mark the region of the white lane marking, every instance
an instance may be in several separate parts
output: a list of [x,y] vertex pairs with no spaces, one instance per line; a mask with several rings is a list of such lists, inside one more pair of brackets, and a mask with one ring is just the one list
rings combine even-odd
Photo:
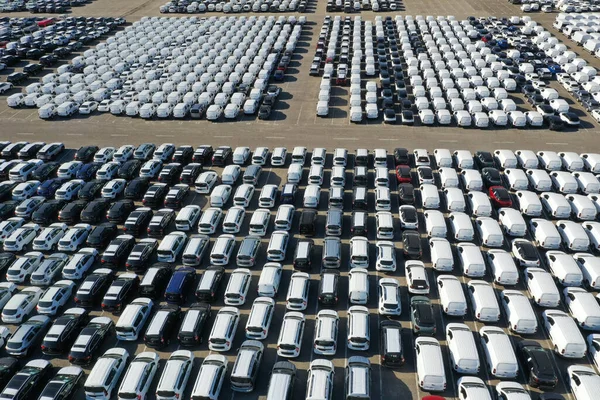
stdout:
[[336,139],[343,140],[350,140],[354,141],[358,140],[357,138],[353,137],[336,137]]
[[111,137],[127,137],[130,135],[126,134],[111,134]]
[[265,136],[266,139],[284,139],[284,137],[280,136]]
[[380,138],[377,140],[382,141],[396,141],[399,139],[395,138]]
[[64,135],[69,136],[83,136],[83,134],[79,133],[67,133]]
[[162,134],[158,135],[158,134],[154,136],[159,137],[174,137],[174,135],[166,135]]
[[17,135],[30,136],[34,135],[34,133],[26,132],[22,132],[20,133],[16,133]]
[[215,135],[212,137],[217,138],[231,138],[234,136],[228,135]]
[[457,140],[439,140],[439,142],[446,143],[455,143],[459,141]]
[[547,145],[568,145],[568,143],[562,142],[546,142]]
[[513,144],[516,142],[512,141],[497,141],[492,143],[499,144]]

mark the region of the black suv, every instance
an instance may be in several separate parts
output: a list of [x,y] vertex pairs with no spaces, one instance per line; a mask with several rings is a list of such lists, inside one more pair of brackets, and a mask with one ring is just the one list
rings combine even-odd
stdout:
[[86,277],[74,296],[74,300],[77,305],[81,307],[91,307],[97,304],[110,286],[115,277],[114,272],[107,269],[99,269],[101,270],[96,270]]
[[155,184],[151,185],[144,195],[142,201],[143,205],[148,207],[155,208],[162,206],[169,189],[167,185],[163,183]]
[[180,163],[169,163],[163,167],[159,174],[158,179],[159,182],[169,184],[167,185],[172,185],[177,182],[183,168]]
[[152,211],[148,208],[139,208],[130,213],[124,225],[124,232],[132,235],[137,236],[141,234],[146,228],[151,220],[153,216]]
[[91,161],[95,153],[99,150],[98,146],[81,146],[77,151],[74,156],[74,160],[79,161],[86,163]]
[[88,321],[88,311],[78,308],[74,308],[68,310],[61,316],[56,319],[49,331],[44,338],[41,347],[42,352],[46,355],[58,355],[63,354],[66,350],[70,349],[76,338],[83,327]]
[[81,222],[92,224],[95,224],[101,221],[111,204],[109,199],[102,198],[94,200],[87,204],[85,208],[81,211],[80,218]]
[[60,211],[58,215],[58,220],[65,223],[69,225],[77,223],[79,221],[81,213],[86,206],[87,206],[88,202],[84,200],[76,200],[66,204]]
[[100,347],[104,341],[114,329],[114,324],[110,318],[106,317],[97,317],[92,319],[80,333],[70,351],[68,359],[72,364],[81,365],[88,365],[93,361],[95,354],[94,354]]
[[107,247],[102,255],[101,259],[101,263],[105,266],[112,267],[117,267],[123,264],[129,253],[135,244],[135,239],[130,235],[120,235],[111,241]]
[[135,204],[132,200],[124,199],[116,202],[111,205],[106,215],[107,221],[117,224],[123,223],[129,215],[135,208]]
[[144,178],[135,178],[129,182],[124,191],[124,198],[126,199],[137,200],[141,199],[147,190],[149,186],[149,181]]
[[106,183],[105,181],[97,180],[93,180],[84,184],[78,193],[78,198],[84,200],[90,201],[97,197],[100,194],[101,190]]
[[213,154],[213,147],[209,145],[202,145],[198,147],[197,147],[193,155],[193,162],[202,164],[203,165],[207,165],[210,160]]
[[189,346],[198,345],[203,342],[203,332],[208,324],[208,320],[211,316],[211,308],[210,304],[204,303],[193,303],[185,314],[182,324],[177,336],[179,343],[183,346]]
[[153,317],[147,328],[144,338],[144,343],[149,347],[159,349],[163,348],[169,345],[171,338],[177,327],[181,316],[181,310],[178,305],[168,304],[160,306],[160,307]]
[[545,389],[553,389],[559,381],[553,366],[553,356],[549,351],[545,349],[538,343],[534,341],[521,341],[518,346],[521,360],[526,378],[528,378],[528,384],[533,387],[542,387]]
[[150,267],[146,272],[140,283],[139,290],[139,296],[148,297],[154,300],[162,296],[173,273],[173,267],[167,263],[157,263]]
[[420,235],[417,231],[413,231],[405,230],[402,235],[402,240],[404,248],[404,255],[408,258],[420,258],[422,254],[421,241]]
[[215,151],[212,157],[212,164],[215,166],[225,166],[231,161],[232,155],[232,151],[231,147],[227,146],[219,146]]
[[124,273],[114,280],[102,300],[101,307],[103,311],[108,311],[116,313],[120,313],[126,305],[136,293],[139,286],[140,281],[138,276],[132,273]]
[[155,213],[147,229],[148,236],[153,237],[159,237],[163,236],[164,232],[171,222],[175,217],[174,211],[170,209],[161,209]]
[[60,200],[51,200],[45,202],[36,210],[32,214],[32,222],[42,225],[49,225],[57,219],[59,211],[65,206],[65,202]]
[[109,223],[103,223],[93,228],[86,240],[86,244],[87,246],[99,249],[106,247],[110,242],[118,233],[118,228],[115,224]]

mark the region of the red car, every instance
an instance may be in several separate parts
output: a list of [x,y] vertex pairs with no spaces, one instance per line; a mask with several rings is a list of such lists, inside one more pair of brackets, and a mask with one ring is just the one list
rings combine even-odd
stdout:
[[400,165],[396,167],[396,174],[397,182],[400,183],[411,183],[412,179],[411,178],[411,169],[409,166],[405,165]]
[[497,207],[512,207],[512,202],[510,194],[507,189],[502,186],[493,186],[489,188],[489,196],[491,200],[495,203]]

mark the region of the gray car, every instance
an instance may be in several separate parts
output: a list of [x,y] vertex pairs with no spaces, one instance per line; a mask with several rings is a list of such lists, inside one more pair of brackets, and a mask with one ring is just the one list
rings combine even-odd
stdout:
[[50,325],[51,319],[46,316],[39,315],[32,317],[18,327],[12,336],[8,341],[6,345],[6,350],[9,355],[20,357],[25,357],[44,336]]

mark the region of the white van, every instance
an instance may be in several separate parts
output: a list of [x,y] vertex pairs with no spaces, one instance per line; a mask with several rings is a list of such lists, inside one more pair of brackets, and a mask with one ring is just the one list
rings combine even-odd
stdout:
[[434,237],[445,238],[447,234],[447,229],[445,219],[443,215],[440,211],[434,210],[427,210],[424,214],[426,225],[426,230],[429,238]]
[[198,223],[198,232],[200,233],[209,235],[215,233],[217,227],[223,215],[223,212],[220,208],[212,207],[204,211]]
[[479,332],[481,342],[485,355],[490,374],[495,377],[500,378],[516,378],[519,368],[518,362],[510,338],[501,328],[489,326],[481,328]]
[[277,230],[290,231],[295,211],[295,207],[291,205],[285,204],[284,205],[280,205],[275,216],[274,225],[275,229]]
[[175,262],[179,254],[183,249],[185,245],[187,239],[187,235],[183,232],[171,232],[163,238],[160,244],[157,249],[157,260],[160,262],[168,262],[172,263]]
[[394,232],[393,217],[391,213],[386,211],[381,211],[376,213],[376,228],[377,236],[376,234],[377,239],[394,239]]
[[459,169],[472,169],[474,166],[473,156],[469,151],[465,150],[456,150],[453,154],[454,165]]
[[557,355],[567,358],[575,358],[579,359],[585,357],[587,347],[584,339],[575,321],[567,313],[557,310],[545,310],[542,314],[544,325],[548,333],[549,338],[554,346],[554,350]]
[[350,247],[349,268],[368,268],[369,264],[369,252],[368,254],[369,242],[366,237],[358,236],[354,236],[350,241]]
[[446,208],[448,212],[466,212],[466,205],[465,198],[461,189],[452,187],[443,190],[445,200]]
[[271,235],[267,249],[267,260],[272,261],[282,261],[285,259],[288,245],[289,241],[289,233],[286,231],[274,231]]
[[525,283],[534,303],[541,307],[554,308],[558,307],[560,303],[560,294],[552,277],[552,275],[542,268],[534,267],[530,267],[525,269],[524,273],[525,277]]
[[116,387],[124,370],[125,370],[129,354],[125,349],[116,347],[108,350],[100,357],[97,359],[84,384],[84,389],[87,399],[102,400],[109,400],[112,396],[112,392]]
[[505,169],[504,176],[511,190],[527,190],[529,186],[529,181],[526,174],[523,170],[519,169]]
[[564,194],[576,193],[578,189],[578,185],[577,181],[574,176],[570,173],[565,171],[554,171],[549,174],[553,184],[553,187],[558,191]]
[[552,250],[546,253],[546,257],[550,272],[559,283],[566,287],[573,286],[581,286],[583,279],[583,275],[576,261],[569,255],[561,251]]
[[463,374],[475,375],[479,373],[480,365],[479,356],[473,333],[466,324],[458,323],[449,323],[446,327],[446,338],[448,349],[450,353],[450,362],[456,372]]
[[509,323],[509,329],[520,334],[535,334],[538,329],[536,315],[527,296],[520,291],[516,290],[503,290],[500,296],[502,304],[506,314],[506,317]]
[[264,236],[266,233],[271,214],[269,210],[261,208],[254,211],[251,218],[249,225],[249,233],[253,235]]
[[120,316],[115,326],[116,336],[118,340],[131,341],[135,341],[138,337],[151,313],[154,304],[152,300],[148,298],[137,298],[126,306]]
[[510,285],[516,285],[519,280],[519,275],[517,267],[511,254],[503,250],[497,249],[492,249],[487,252],[488,260],[495,282],[505,286]]
[[588,253],[574,253],[573,256],[582,272],[583,276],[583,280],[584,286],[593,290],[600,288],[600,258]]
[[308,179],[308,183],[310,184],[319,185],[319,186],[323,184],[323,179],[324,169],[323,165],[317,164],[316,165],[312,165],[310,169],[309,170]]
[[227,357],[219,354],[211,354],[206,357],[202,363],[192,390],[191,399],[201,399],[218,400],[228,367],[228,362]]
[[287,182],[290,183],[298,183],[301,181],[302,177],[303,169],[303,165],[298,163],[293,163],[288,167],[287,176]]
[[498,209],[498,221],[502,227],[505,234],[514,237],[523,237],[527,232],[527,226],[525,221],[520,212],[515,209],[508,207]]
[[477,320],[487,322],[497,322],[500,318],[500,309],[495,295],[494,288],[488,283],[482,280],[470,280],[467,285],[467,289],[471,302],[473,308],[472,309],[474,316]]
[[427,337],[417,337],[415,341],[417,372],[417,378],[420,388],[427,391],[444,391],[446,388],[446,378],[442,353],[440,344],[436,339]]
[[530,169],[526,171],[526,174],[530,185],[535,191],[540,192],[544,192],[552,190],[552,181],[547,171],[540,169]]
[[564,288],[565,305],[572,317],[582,330],[600,331],[600,306],[594,295],[582,288],[574,287]]
[[594,193],[596,194],[600,192],[600,183],[594,174],[590,172],[581,172],[577,171],[572,173],[573,176],[576,180],[578,184],[579,190],[584,194],[589,194]]
[[[573,217],[581,221],[593,221],[596,219],[597,211],[596,206],[592,200],[585,195],[577,194],[570,194],[565,196],[566,199],[570,204]],[[595,178],[598,183],[598,181],[594,176],[594,180]]]
[[499,224],[495,219],[488,217],[478,217],[475,221],[475,226],[476,226],[483,246],[488,247],[501,247],[503,243],[504,239],[502,231]]
[[303,202],[304,207],[309,208],[317,208],[319,204],[320,198],[320,194],[321,188],[317,185],[310,184],[306,186],[304,191]]
[[316,165],[324,166],[325,165],[326,157],[326,149],[324,148],[314,148],[312,152],[311,159],[311,165],[315,166]]
[[560,220],[556,222],[557,230],[561,236],[563,246],[571,251],[588,251],[590,244],[590,240],[584,228],[579,224],[575,222],[567,220]]
[[229,262],[235,246],[235,236],[230,234],[223,234],[218,237],[214,243],[210,253],[210,263],[213,265],[227,265]]
[[353,268],[348,272],[349,278],[349,299],[350,303],[354,304],[358,304],[362,305],[367,304],[369,297],[369,279],[368,270],[364,268]]
[[441,187],[445,189],[448,188],[459,188],[459,180],[458,175],[455,169],[451,167],[444,167],[438,169],[441,185]]
[[432,184],[422,184],[420,187],[422,206],[427,209],[438,209],[440,206],[440,199],[438,190],[436,186]]
[[463,169],[460,173],[459,177],[464,190],[473,191],[483,191],[483,183],[481,175],[479,171],[474,169]]
[[304,165],[307,152],[307,151],[306,147],[300,146],[296,146],[293,150],[291,157],[291,163],[293,164],[297,164]]
[[263,186],[259,195],[259,207],[264,208],[270,208],[274,207],[278,190],[277,185],[272,184],[268,184]]
[[[375,186],[380,187],[389,187],[389,173],[387,167],[376,167],[375,170],[375,179],[374,177]],[[332,169],[332,178],[333,176],[333,167]]]
[[375,190],[375,207],[376,211],[391,211],[391,194],[389,188],[381,186],[377,186]]
[[472,241],[474,237],[474,230],[471,221],[470,217],[466,214],[462,212],[451,212],[448,218],[450,226],[455,240],[460,241]]
[[456,246],[460,263],[464,274],[472,278],[483,277],[485,274],[485,262],[483,256],[479,247],[472,243],[460,243]]
[[429,241],[431,260],[433,268],[438,271],[452,271],[454,266],[454,261],[451,246],[447,239],[442,238],[438,238],[432,237]]
[[230,196],[232,191],[232,187],[230,185],[222,184],[215,187],[211,193],[210,198],[210,207],[223,207],[227,202]]
[[539,218],[532,218],[529,223],[529,229],[536,245],[545,249],[556,249],[560,248],[561,242],[561,237],[555,226],[551,221]]
[[258,283],[257,292],[258,296],[265,297],[276,297],[280,283],[281,279],[282,272],[282,268],[281,264],[274,262],[265,263],[261,271],[260,277]]
[[449,150],[447,149],[435,149],[433,153],[434,153],[434,158],[435,158],[438,169],[439,170],[443,168],[451,168],[453,163],[452,156]]
[[492,213],[492,206],[487,194],[477,191],[470,191],[466,196],[469,207],[473,216],[482,217],[491,217]]
[[528,216],[533,217],[539,217],[542,212],[542,205],[539,197],[535,193],[528,191],[517,191],[516,194],[519,200],[519,208],[521,213]]
[[436,281],[443,311],[448,315],[462,317],[466,314],[467,308],[466,300],[461,283],[454,275],[439,275]]

